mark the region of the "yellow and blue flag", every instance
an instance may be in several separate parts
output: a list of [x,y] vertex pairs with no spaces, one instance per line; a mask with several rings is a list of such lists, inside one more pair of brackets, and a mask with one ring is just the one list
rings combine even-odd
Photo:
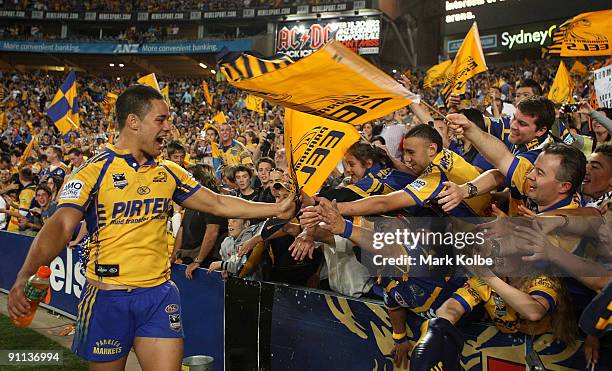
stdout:
[[220,61],[220,71],[224,74],[231,85],[246,92],[287,108],[332,120],[357,125],[379,118],[408,105],[419,102],[420,97],[409,91],[397,81],[337,41],[332,41],[308,56],[295,63],[287,56],[276,56],[269,58],[262,58],[245,53],[238,55],[225,55]]
[[221,178],[222,176],[222,172],[223,162],[219,148],[217,143],[212,142],[211,145],[213,165],[214,170],[218,177]]
[[76,75],[74,71],[71,71],[55,95],[51,103],[46,112],[47,116],[52,120],[54,124],[60,131],[64,135],[72,130],[79,130],[80,125],[78,99],[76,79]]

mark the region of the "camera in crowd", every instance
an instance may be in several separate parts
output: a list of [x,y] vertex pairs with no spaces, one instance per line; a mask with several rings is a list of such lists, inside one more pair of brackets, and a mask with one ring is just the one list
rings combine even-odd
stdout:
[[561,109],[566,113],[573,113],[578,111],[580,105],[578,104],[565,104],[561,106]]

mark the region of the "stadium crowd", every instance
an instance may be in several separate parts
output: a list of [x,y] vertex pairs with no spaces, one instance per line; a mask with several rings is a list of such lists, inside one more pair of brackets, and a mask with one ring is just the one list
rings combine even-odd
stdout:
[[328,0],[324,1],[316,0],[207,0],[203,1],[187,0],[165,1],[154,1],[134,0],[130,1],[96,0],[82,2],[73,0],[69,1],[47,0],[42,1],[38,0],[29,1],[13,0],[5,0],[2,5],[4,9],[27,10],[50,11],[94,11],[117,12],[147,11],[151,12],[174,11],[177,9],[210,11],[228,9],[235,9],[253,7],[261,8],[268,7],[276,7],[309,4],[329,3],[342,2],[338,0]]
[[[333,290],[345,296],[383,298],[391,318],[396,345],[395,359],[398,364],[407,361],[405,318],[408,310],[427,316],[435,314],[453,324],[481,303],[501,332],[536,334],[550,332],[568,344],[575,340],[577,319],[586,304],[607,282],[612,254],[609,243],[612,225],[605,217],[612,194],[612,109],[593,109],[593,85],[587,76],[576,76],[576,106],[556,106],[546,98],[555,76],[557,61],[542,60],[492,68],[470,80],[465,96],[453,96],[445,103],[438,89],[425,89],[422,71],[406,71],[397,78],[440,112],[429,112],[434,120],[425,123],[407,107],[360,127],[362,141],[352,146],[324,185],[317,200],[304,200],[305,208],[298,223],[275,224],[273,220],[224,219],[174,205],[168,212],[168,244],[175,249],[171,259],[188,265],[186,275],[191,278],[198,267],[223,270],[223,274]],[[119,92],[136,81],[79,77],[80,129],[61,136],[44,113],[62,81],[62,75],[3,73],[0,77],[0,152],[0,228],[13,232],[35,234],[55,210],[62,184],[69,175],[116,137],[112,116],[104,100],[108,92]],[[263,114],[247,108],[246,95],[225,82],[206,79],[213,103],[207,105],[201,79],[179,79],[157,76],[169,84],[172,128],[164,156],[189,170],[198,182],[215,191],[261,202],[278,202],[291,195],[291,171],[284,148],[283,108],[263,102]],[[366,215],[398,215],[389,211],[401,209],[404,216],[497,217],[497,226],[491,223],[493,236],[504,239],[504,228],[499,227],[500,219],[508,215],[535,218],[537,226],[519,225],[524,246],[532,246],[528,260],[509,253],[505,270],[477,274],[477,278],[411,277],[395,272],[379,279],[369,271],[373,231],[405,225],[407,219],[394,217],[387,227],[360,217]],[[574,280],[549,275],[513,277],[510,270],[534,260],[548,261]],[[541,237],[546,233],[569,233],[585,243],[566,248]],[[586,356],[596,362],[597,337],[587,337]],[[595,221],[587,226],[567,221],[574,216],[592,216]],[[500,258],[499,245],[488,243],[488,256]],[[70,244],[76,246],[87,239],[84,227]],[[145,3],[104,2],[105,6],[141,6]],[[602,273],[584,277],[584,271]],[[82,5],[95,9],[95,2]],[[492,141],[486,132],[500,139]]]

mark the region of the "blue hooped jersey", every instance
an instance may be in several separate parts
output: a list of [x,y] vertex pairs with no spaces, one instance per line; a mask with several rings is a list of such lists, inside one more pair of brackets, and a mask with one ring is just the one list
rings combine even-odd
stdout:
[[110,145],[101,153],[93,157],[69,178],[63,188],[59,198],[59,207],[71,207],[80,210],[84,215],[91,240],[89,246],[91,250],[86,272],[88,278],[110,283],[142,287],[152,287],[162,283],[169,279],[170,269],[166,230],[166,223],[172,200],[179,204],[196,192],[201,187],[190,174],[178,165],[169,161],[158,161],[150,160],[141,166],[128,151],[118,149]]

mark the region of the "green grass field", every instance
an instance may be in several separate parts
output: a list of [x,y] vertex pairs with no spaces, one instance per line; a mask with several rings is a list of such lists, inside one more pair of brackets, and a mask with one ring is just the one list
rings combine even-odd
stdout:
[[17,370],[21,371],[26,370],[80,370],[88,370],[87,362],[77,357],[68,349],[40,334],[28,328],[18,328],[13,326],[8,317],[0,314],[0,349],[7,350],[59,350],[63,351],[63,366],[12,366],[0,365],[0,370],[5,371]]

